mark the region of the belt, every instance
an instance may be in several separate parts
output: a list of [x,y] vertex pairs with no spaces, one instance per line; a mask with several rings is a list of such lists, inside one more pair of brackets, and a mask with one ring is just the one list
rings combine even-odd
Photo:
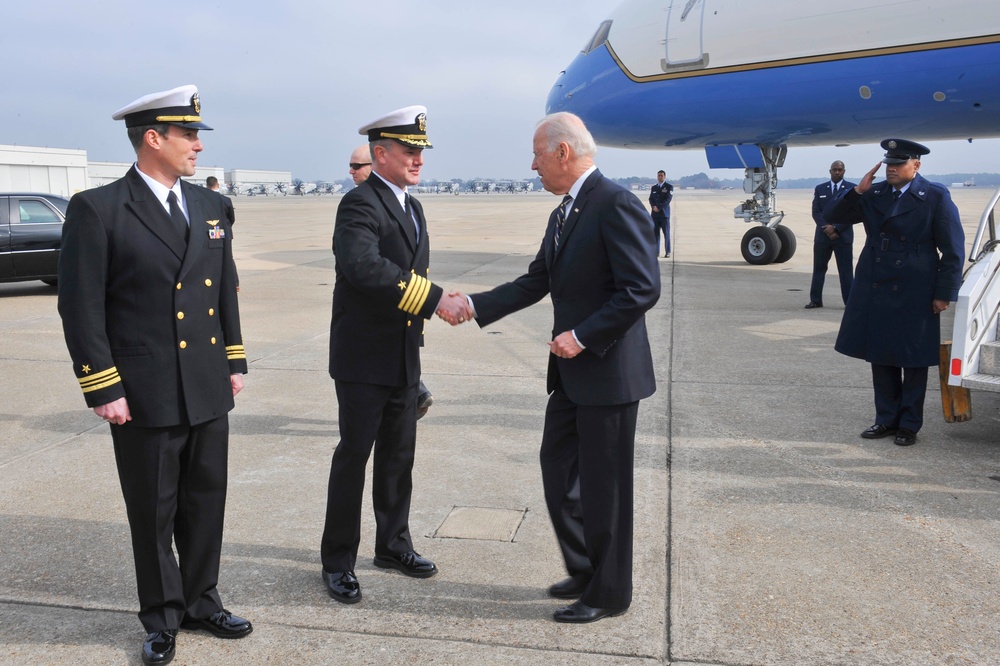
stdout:
[[923,243],[919,244],[894,241],[888,238],[883,238],[879,243],[871,243],[867,246],[874,251],[909,252],[920,254],[936,252],[934,245],[930,243]]

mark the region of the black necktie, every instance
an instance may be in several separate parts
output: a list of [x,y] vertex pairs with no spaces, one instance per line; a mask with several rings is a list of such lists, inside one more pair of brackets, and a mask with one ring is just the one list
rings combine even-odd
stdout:
[[404,193],[404,211],[407,218],[411,220],[414,225],[417,241],[418,243],[420,239],[420,227],[416,217],[412,215],[410,204],[410,198],[408,193]]
[[558,250],[561,232],[566,221],[567,209],[568,205],[573,199],[572,195],[567,194],[555,211],[556,219],[556,227],[554,237],[554,249]]
[[898,201],[902,193],[901,190],[894,190],[893,195],[894,203]]
[[171,190],[168,195],[167,199],[169,206],[171,218],[182,238],[187,242],[189,227],[187,220],[180,208],[175,192]]

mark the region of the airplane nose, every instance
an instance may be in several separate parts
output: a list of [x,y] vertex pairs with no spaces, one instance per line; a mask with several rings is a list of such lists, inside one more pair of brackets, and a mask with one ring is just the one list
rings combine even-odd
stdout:
[[546,103],[546,113],[549,114],[564,110],[565,103],[564,92],[564,82],[566,75],[566,71],[562,70],[559,74],[555,83],[549,93]]

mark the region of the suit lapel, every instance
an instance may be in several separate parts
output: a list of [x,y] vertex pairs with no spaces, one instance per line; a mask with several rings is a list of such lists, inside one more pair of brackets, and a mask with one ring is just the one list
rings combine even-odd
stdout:
[[553,263],[558,259],[572,234],[581,215],[586,206],[588,196],[602,176],[599,170],[595,170],[584,182],[566,215],[566,220],[560,235],[559,247],[555,251],[553,259]]
[[411,251],[416,252],[417,240],[412,219],[407,219],[405,213],[394,192],[377,176],[373,174],[366,182],[371,182],[373,188],[386,210],[399,227]]
[[[183,181],[181,185],[187,206],[189,219],[189,240],[180,272],[178,277],[183,278],[198,260],[207,245],[209,225],[206,225],[207,218],[205,203],[197,190],[200,189]],[[219,220],[212,220],[212,227],[219,224]]]
[[146,228],[164,243],[179,259],[183,259],[186,248],[184,242],[175,229],[172,221],[161,203],[156,198],[133,166],[126,175],[131,195],[131,200],[126,202],[126,206]]
[[[429,243],[426,221],[423,213],[422,206],[418,200],[411,195],[410,202],[412,210],[418,221],[421,231],[419,239],[416,247],[417,253],[423,250],[424,246]],[[412,221],[409,227],[413,228]]]

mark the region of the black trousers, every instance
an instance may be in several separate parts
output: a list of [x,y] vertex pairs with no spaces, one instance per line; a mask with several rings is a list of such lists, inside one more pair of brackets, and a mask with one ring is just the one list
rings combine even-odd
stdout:
[[841,295],[844,303],[848,300],[853,282],[853,258],[852,245],[814,242],[813,251],[813,268],[810,292],[810,301],[822,304],[825,278],[831,256],[835,256],[839,278]]
[[375,555],[399,555],[413,549],[408,520],[412,489],[412,470],[415,454],[417,385],[401,388],[340,381],[336,381],[341,439],[333,455],[329,480],[326,517],[321,546],[322,567],[329,572],[354,571],[360,542],[361,512],[367,462],[374,448],[372,499],[376,522]]
[[633,538],[633,486],[634,440],[639,402],[609,406],[581,406],[575,404],[558,388],[550,396],[546,411],[540,458],[545,499],[561,552],[570,575],[584,574],[593,578],[580,600],[589,607],[621,609],[629,607],[632,597]]
[[[111,426],[116,461],[131,533],[140,607],[139,618],[147,632],[177,629],[185,615],[202,620],[223,607],[217,589],[226,499],[229,425],[227,415],[199,425],[162,428],[143,428],[128,424]],[[175,544],[178,558],[173,557]]]
[[923,420],[923,410],[928,378],[928,367],[904,368],[876,364],[872,363],[874,398],[876,410],[876,423],[892,428],[905,428],[917,432],[921,429]]

